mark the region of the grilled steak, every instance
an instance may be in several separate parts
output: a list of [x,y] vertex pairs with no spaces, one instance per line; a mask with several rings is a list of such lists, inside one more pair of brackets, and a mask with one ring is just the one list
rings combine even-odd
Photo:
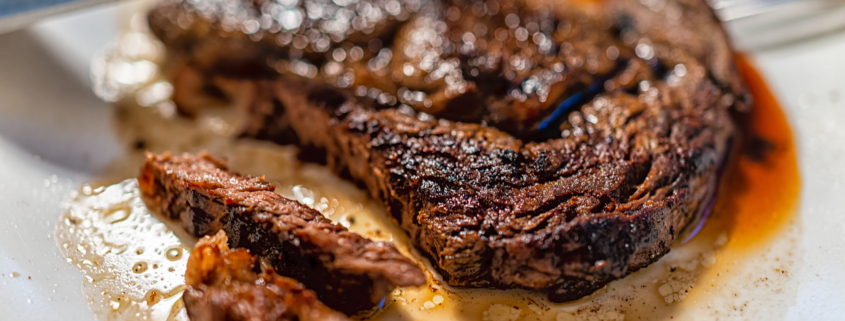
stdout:
[[262,272],[256,259],[245,249],[230,250],[225,232],[219,231],[216,235],[203,237],[192,252],[188,262],[186,277],[188,288],[182,295],[190,321],[250,321],[255,320],[278,321],[339,321],[348,320],[345,316],[325,306],[319,301],[314,293],[295,280],[280,276],[271,270]]
[[[356,42],[340,40],[322,57],[270,58],[265,72],[249,75],[263,91],[249,106],[250,121],[244,133],[248,136],[298,145],[326,156],[326,162],[338,173],[361,183],[382,202],[451,286],[548,289],[551,301],[574,300],[661,258],[686,226],[700,216],[715,193],[717,169],[725,156],[734,130],[729,112],[747,107],[747,96],[732,63],[732,55],[720,25],[702,0],[672,0],[649,3],[623,0],[565,4],[549,9],[529,0],[449,0],[424,3],[400,24],[390,40],[364,48]],[[226,75],[209,64],[198,63],[192,42],[166,36],[176,20],[158,19],[155,10],[149,19],[172,55],[208,75]],[[273,35],[273,13],[260,30],[262,37]],[[305,25],[290,32],[302,33],[305,46],[313,28]],[[255,18],[264,16],[263,9],[251,11]],[[192,12],[187,2],[177,10]],[[221,20],[219,11],[209,23]],[[265,80],[275,72],[281,75]]]
[[235,248],[245,248],[254,254],[268,259],[278,274],[298,280],[317,293],[322,302],[334,309],[350,314],[375,306],[397,286],[414,286],[425,284],[425,276],[417,265],[399,253],[391,243],[370,241],[329,220],[317,211],[295,201],[289,200],[273,192],[275,187],[259,177],[242,176],[228,171],[221,160],[216,159],[207,154],[178,156],[149,154],[139,178],[139,185],[146,203],[166,216],[180,221],[186,230],[196,236],[209,235],[224,229],[229,238],[229,245]]
[[372,196],[382,201],[413,240],[429,257],[448,283],[456,286],[549,289],[553,301],[574,300],[663,256],[684,227],[698,216],[715,191],[717,169],[727,150],[727,143],[732,131],[731,122],[718,96],[709,98],[708,107],[677,102],[670,106],[652,105],[626,95],[609,95],[593,102],[594,113],[573,115],[596,118],[596,122],[582,121],[569,137],[541,142],[524,142],[494,128],[439,120],[426,120],[398,109],[375,110],[362,102],[309,81],[279,80],[276,90],[294,129],[307,145],[326,148],[329,166],[365,184]]

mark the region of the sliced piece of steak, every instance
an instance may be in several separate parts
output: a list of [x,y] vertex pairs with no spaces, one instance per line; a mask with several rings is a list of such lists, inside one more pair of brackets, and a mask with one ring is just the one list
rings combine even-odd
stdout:
[[148,205],[171,219],[180,220],[186,230],[197,237],[224,230],[229,237],[229,244],[234,248],[246,248],[256,255],[268,259],[278,274],[298,280],[317,293],[322,302],[334,309],[350,314],[374,307],[397,286],[417,286],[425,283],[425,275],[417,265],[397,251],[391,243],[374,242],[349,231],[341,225],[334,223],[315,210],[273,192],[275,187],[260,177],[243,176],[228,171],[223,162],[204,153],[199,155],[186,154],[181,156],[149,154],[139,177],[139,186]]
[[226,233],[221,230],[213,236],[209,235],[200,239],[189,258],[186,273],[187,290],[183,294],[183,299],[190,321],[341,321],[348,320],[345,316],[323,305],[314,293],[295,280],[280,276],[270,269],[263,272],[255,257],[246,249],[229,249]]

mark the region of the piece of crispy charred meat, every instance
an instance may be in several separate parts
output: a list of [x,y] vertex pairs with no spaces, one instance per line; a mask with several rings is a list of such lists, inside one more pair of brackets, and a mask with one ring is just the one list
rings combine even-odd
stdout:
[[[263,41],[277,40],[272,55],[256,55],[257,72],[236,75],[254,82],[256,90],[247,107],[250,117],[245,136],[301,146],[313,158],[321,158],[340,175],[361,183],[385,206],[451,286],[548,289],[552,301],[574,300],[661,258],[685,228],[703,214],[715,194],[719,167],[736,132],[729,113],[748,109],[748,97],[732,62],[733,55],[718,21],[702,0],[666,0],[656,4],[624,0],[555,3],[515,0],[454,0],[396,3],[402,11],[393,22],[396,33],[379,33],[373,42],[330,37],[328,48],[321,42],[331,24],[321,12],[384,12],[394,1],[363,0],[349,3],[297,2],[283,10],[266,2],[236,1],[242,15],[187,1],[166,2],[148,16],[155,33],[166,44],[171,60],[211,77],[235,77],[204,59],[235,67],[228,59],[251,56],[220,54],[213,57],[197,53],[208,41],[181,36],[200,32],[209,39],[230,37],[228,32]],[[296,28],[285,28],[287,11],[303,13]],[[361,35],[353,21],[344,34]],[[253,19],[260,22],[253,33],[251,28]]]
[[230,247],[248,249],[255,255],[267,259],[278,274],[298,280],[317,293],[320,300],[330,307],[351,315],[375,306],[397,286],[417,286],[425,283],[425,275],[415,263],[398,252],[392,244],[384,242],[374,242],[349,231],[341,225],[333,223],[315,210],[273,192],[275,187],[260,177],[242,176],[229,171],[222,161],[204,153],[199,155],[186,154],[181,156],[149,154],[139,177],[139,185],[144,199],[151,208],[172,219],[179,220],[187,231],[197,237],[223,230],[228,234]]
[[186,272],[186,283],[188,287],[184,293],[183,298],[190,321],[341,321],[348,320],[345,316],[323,305],[314,293],[295,280],[280,276],[271,270],[262,271],[256,258],[246,249],[229,249],[226,233],[221,230],[213,236],[205,236],[198,242],[189,259]]

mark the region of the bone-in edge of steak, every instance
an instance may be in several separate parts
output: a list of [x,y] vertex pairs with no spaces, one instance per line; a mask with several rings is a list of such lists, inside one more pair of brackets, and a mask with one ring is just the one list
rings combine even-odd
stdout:
[[271,268],[263,272],[257,259],[246,249],[229,249],[226,233],[222,230],[213,236],[209,235],[199,240],[188,261],[186,273],[186,283],[188,287],[182,296],[190,321],[251,321],[255,320],[276,321],[343,321],[348,320],[344,315],[327,307],[319,301],[315,293],[307,289],[298,281],[276,274]]
[[261,177],[242,176],[228,171],[223,162],[207,154],[174,156],[169,154],[157,155],[149,154],[139,177],[139,185],[146,202],[165,216],[181,221],[182,226],[192,235],[201,236],[224,230],[229,237],[230,247],[248,249],[254,254],[268,259],[278,274],[298,280],[317,293],[322,302],[336,310],[351,314],[374,307],[397,286],[417,286],[425,283],[425,275],[415,263],[398,252],[392,244],[384,242],[374,242],[349,231],[341,225],[333,223],[318,212],[298,202],[287,199],[273,192],[275,188]]

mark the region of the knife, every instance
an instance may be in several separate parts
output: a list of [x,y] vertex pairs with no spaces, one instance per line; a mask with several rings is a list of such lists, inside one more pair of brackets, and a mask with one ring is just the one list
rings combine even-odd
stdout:
[[845,0],[707,0],[719,19],[723,21],[731,35],[732,41],[736,48],[745,51],[756,51],[769,49],[820,36],[829,33],[842,31],[845,27]]

